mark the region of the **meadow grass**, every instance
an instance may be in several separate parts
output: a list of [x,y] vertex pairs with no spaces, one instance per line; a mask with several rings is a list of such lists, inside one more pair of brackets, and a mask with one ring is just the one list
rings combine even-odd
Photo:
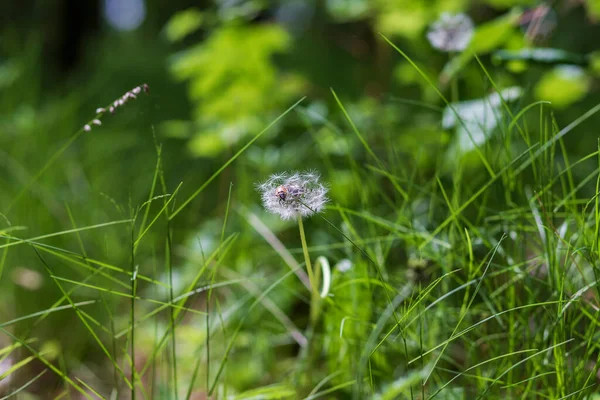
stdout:
[[[395,145],[395,133],[385,132],[376,137],[361,130],[334,89],[331,94],[345,121],[307,118],[311,111],[298,101],[247,142],[201,183],[169,181],[163,148],[155,137],[155,162],[144,201],[115,206],[124,217],[81,224],[82,212],[66,204],[62,230],[39,233],[35,226],[10,225],[2,230],[0,277],[22,257],[28,257],[54,288],[53,295],[36,300],[46,308],[20,314],[0,323],[9,344],[0,350],[0,359],[13,362],[0,378],[11,377],[4,396],[20,396],[32,388],[53,398],[189,399],[194,398],[273,399],[285,398],[422,399],[494,398],[591,399],[598,383],[598,286],[600,219],[600,145],[578,160],[570,155],[564,139],[600,110],[597,106],[561,129],[544,101],[513,107],[502,101],[500,133],[474,145],[471,154],[450,164],[439,153],[432,169],[420,169],[422,153],[408,154]],[[276,122],[294,116],[304,123],[310,138],[317,140],[317,128],[329,129],[346,143],[362,146],[366,158],[334,160],[324,153],[316,155],[324,178],[330,181],[332,201],[325,211],[298,223],[300,230],[261,211],[253,183],[265,177],[253,175],[240,160]],[[210,241],[198,233],[190,246],[180,228],[187,219],[202,221],[202,207],[190,210],[227,169],[236,178],[225,181],[227,189],[218,220],[210,230]],[[61,158],[75,143],[87,139],[82,128],[69,138],[13,194],[3,214],[8,222],[12,211],[36,188],[43,191],[45,175],[61,165]],[[352,201],[343,200],[336,181],[342,167],[351,178]],[[76,335],[72,342],[53,339],[53,329],[68,322]],[[319,274],[324,265],[331,265],[331,283],[323,298],[319,297]],[[476,58],[490,87],[501,93],[483,63]],[[436,88],[444,103],[458,116],[455,106]],[[427,79],[415,62],[405,57]],[[472,140],[467,124],[459,119]]]

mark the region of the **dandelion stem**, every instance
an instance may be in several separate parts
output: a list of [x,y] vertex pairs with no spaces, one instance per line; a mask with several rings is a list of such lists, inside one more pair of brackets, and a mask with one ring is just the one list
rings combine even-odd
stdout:
[[310,322],[313,327],[316,323],[318,318],[319,310],[320,297],[318,291],[318,283],[313,271],[307,244],[303,225],[302,216],[297,216],[298,222],[302,245],[307,271],[309,278],[311,290],[310,318]]

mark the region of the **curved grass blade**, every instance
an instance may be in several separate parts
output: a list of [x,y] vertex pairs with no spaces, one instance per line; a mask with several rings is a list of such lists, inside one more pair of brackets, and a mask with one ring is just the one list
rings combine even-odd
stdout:
[[22,346],[26,348],[38,359],[67,383],[89,400],[93,400],[93,398],[87,393],[76,383],[50,362],[43,357],[43,356],[24,341],[20,339],[5,329],[0,326],[0,330],[5,334],[10,337],[17,342],[19,342]]
[[12,398],[32,384],[45,374],[45,373],[49,370],[45,369],[33,378],[17,389],[16,389],[10,393],[5,396],[0,398],[0,400],[5,400],[11,398]]
[[169,216],[169,220],[172,220],[176,216],[192,201],[226,168],[244,152],[257,140],[273,126],[296,107],[299,104],[306,98],[303,97],[280,115],[274,120],[264,129],[256,135],[234,155],[226,162],[209,178],[180,206]]
[[132,384],[127,378],[125,374],[104,344],[100,339],[97,334],[92,328],[82,314],[82,311],[80,311],[57,279],[53,277],[54,275],[49,266],[38,251],[35,246],[31,246],[47,271],[54,281],[59,289],[73,308],[76,314],[99,346],[102,351],[113,364],[113,365],[117,370],[126,384],[131,388]]

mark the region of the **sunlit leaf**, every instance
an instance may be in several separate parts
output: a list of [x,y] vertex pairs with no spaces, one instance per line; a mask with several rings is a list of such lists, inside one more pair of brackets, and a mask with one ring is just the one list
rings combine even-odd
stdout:
[[484,0],[483,2],[488,4],[495,8],[502,9],[507,9],[516,6],[532,6],[538,2],[535,0]]
[[571,65],[560,65],[542,76],[535,89],[535,94],[538,99],[550,101],[555,108],[564,108],[579,100],[587,94],[589,86],[589,78],[583,69],[577,66]]
[[600,0],[587,0],[586,2],[585,0],[587,12],[594,18],[600,18]]
[[294,398],[296,394],[296,390],[292,386],[284,384],[277,384],[250,390],[239,394],[234,397],[235,400],[258,399],[270,400],[271,399],[281,399]]
[[369,2],[366,0],[327,0],[325,4],[327,11],[331,14],[334,19],[342,21],[352,20],[360,18],[365,16],[369,10]]
[[287,51],[289,44],[289,34],[278,25],[258,25],[254,26],[225,26],[214,31],[207,40],[173,57],[171,64],[171,71],[176,78],[188,82],[190,100],[194,103],[193,119],[196,123],[196,136],[190,144],[190,148],[195,155],[208,156],[217,154],[228,146],[235,144],[249,133],[259,131],[271,117],[281,111],[280,106],[299,96],[304,83],[296,75],[280,73],[274,65],[273,55]]
[[178,41],[182,39],[200,28],[204,20],[204,14],[195,8],[190,8],[190,9],[178,12],[170,19],[165,28],[165,33],[168,39],[172,42]]

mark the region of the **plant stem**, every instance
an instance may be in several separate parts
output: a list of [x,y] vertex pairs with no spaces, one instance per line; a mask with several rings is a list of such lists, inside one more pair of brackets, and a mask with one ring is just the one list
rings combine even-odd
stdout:
[[313,271],[308,250],[303,224],[302,217],[298,215],[298,222],[305,262],[310,283],[311,291],[310,318],[310,324],[314,327],[317,321],[319,312],[320,299],[318,291],[318,283]]

